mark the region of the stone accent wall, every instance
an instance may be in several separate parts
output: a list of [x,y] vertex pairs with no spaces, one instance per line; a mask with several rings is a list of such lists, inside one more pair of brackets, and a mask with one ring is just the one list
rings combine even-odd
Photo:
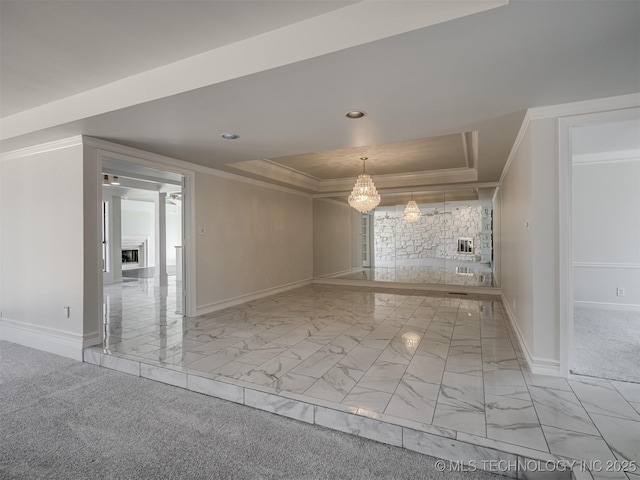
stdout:
[[[402,211],[394,212],[374,211],[374,251],[376,264],[383,265],[397,262],[408,263],[418,263],[422,259],[432,258],[475,261],[486,263],[491,261],[492,241],[491,221],[492,209],[478,205],[464,207],[454,207],[450,210],[433,214],[433,209],[426,209],[422,207],[423,215],[417,222],[408,222],[402,219]],[[458,253],[458,238],[473,238],[473,254]]]

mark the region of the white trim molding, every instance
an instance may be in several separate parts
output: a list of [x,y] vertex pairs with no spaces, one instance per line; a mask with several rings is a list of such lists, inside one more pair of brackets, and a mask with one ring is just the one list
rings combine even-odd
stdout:
[[551,118],[558,117],[573,116],[611,111],[616,111],[640,106],[640,92],[623,95],[587,100],[534,108],[529,109],[531,119]]
[[82,361],[83,355],[84,340],[83,335],[52,328],[4,318],[0,318],[0,340],[6,341],[55,354]]
[[526,111],[526,112],[519,130],[504,167],[503,168],[499,181],[499,185],[502,185],[507,174],[523,139],[530,125],[531,121],[531,109]]
[[[478,173],[476,169],[460,167],[433,171],[426,171],[396,174],[371,175],[378,189],[405,187],[418,187],[428,185],[440,185],[470,182],[477,182],[478,178]],[[324,180],[319,182],[318,191],[323,193],[332,192],[350,191],[353,187],[355,177]]]
[[10,151],[0,154],[0,161],[12,160],[33,155],[44,153],[57,150],[71,147],[81,145],[83,144],[83,137],[80,135],[70,137],[58,140]]
[[256,186],[285,192],[305,197],[310,199],[311,194],[298,190],[275,184],[204,166],[174,158],[165,156],[87,136],[83,136],[83,142],[85,145],[92,146],[103,152],[108,153],[108,157],[112,159],[138,163],[152,168],[181,173],[185,171],[207,174]]
[[527,110],[523,119],[522,123],[502,172],[499,183],[502,184],[507,174],[514,157],[526,132],[529,127],[532,120],[548,118],[575,116],[589,114],[609,112],[614,118],[619,110],[635,108],[640,107],[640,93],[631,94],[562,104],[542,107],[531,108]]
[[574,164],[571,131],[573,127],[616,120],[623,118],[636,117],[640,106],[640,93],[563,105],[538,110],[537,115],[566,115],[558,119],[558,188],[559,214],[558,218],[559,246],[559,289],[560,363],[562,376],[569,377],[572,360],[574,320],[574,268],[636,268],[625,264],[614,264],[575,262],[573,256],[573,201],[573,172]]
[[184,180],[183,184],[184,212],[184,246],[186,278],[183,286],[185,290],[186,299],[184,307],[184,316],[194,316],[196,311],[196,254],[195,200],[195,165],[168,157],[88,137],[83,137],[84,143],[97,149],[98,159],[100,170],[105,160],[117,160],[181,175]]
[[[243,171],[269,180],[288,184],[317,193],[322,193],[348,191],[353,187],[355,177],[328,179],[320,179],[288,167],[281,165],[269,160],[262,159],[226,165],[228,167]],[[407,187],[411,186],[416,187],[424,185],[440,185],[452,183],[477,182],[478,174],[476,167],[459,167],[430,171],[423,171],[395,174],[373,175],[373,179],[379,189],[384,188]]]
[[516,334],[517,339],[521,350],[524,354],[527,365],[531,373],[535,374],[553,376],[562,376],[561,367],[561,362],[556,360],[537,357],[533,356],[527,344],[516,320],[515,315],[510,306],[508,301],[502,292],[501,295],[501,299],[513,330]]
[[229,299],[198,306],[196,310],[196,316],[200,316],[248,302],[252,301],[272,295],[285,292],[294,289],[310,285],[312,283],[312,279],[308,279],[290,283],[275,287],[270,288],[256,292],[246,294]]

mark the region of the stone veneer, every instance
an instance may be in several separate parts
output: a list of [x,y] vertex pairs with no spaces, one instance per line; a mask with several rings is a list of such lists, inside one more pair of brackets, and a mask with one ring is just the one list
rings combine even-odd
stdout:
[[[444,212],[439,208],[438,213],[421,206],[423,213],[418,222],[408,222],[402,219],[402,211],[392,212],[378,210],[374,212],[374,254],[376,265],[383,265],[398,262],[418,263],[420,259],[437,258],[455,260],[477,261],[487,263],[491,261],[492,245],[492,208],[479,205],[454,207]],[[464,254],[457,251],[459,238],[472,238],[474,250],[472,254]]]

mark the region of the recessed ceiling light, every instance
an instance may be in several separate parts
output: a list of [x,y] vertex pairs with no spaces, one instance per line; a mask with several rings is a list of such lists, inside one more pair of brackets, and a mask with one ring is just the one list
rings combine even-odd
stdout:
[[353,119],[358,119],[364,117],[366,114],[366,112],[362,111],[348,111],[350,112],[346,112],[345,116],[348,118]]
[[220,136],[225,139],[234,140],[239,138],[239,135],[230,133],[224,133]]

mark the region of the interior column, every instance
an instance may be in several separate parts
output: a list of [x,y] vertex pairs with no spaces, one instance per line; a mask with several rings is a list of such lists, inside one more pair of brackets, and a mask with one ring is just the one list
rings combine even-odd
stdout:
[[158,192],[155,202],[155,263],[154,284],[157,286],[164,286],[168,285],[168,280],[166,258],[166,193],[162,192]]
[[118,194],[111,197],[111,205],[109,211],[110,215],[109,230],[109,237],[107,240],[111,247],[110,253],[111,263],[112,283],[122,282],[122,245],[121,222],[121,198]]

